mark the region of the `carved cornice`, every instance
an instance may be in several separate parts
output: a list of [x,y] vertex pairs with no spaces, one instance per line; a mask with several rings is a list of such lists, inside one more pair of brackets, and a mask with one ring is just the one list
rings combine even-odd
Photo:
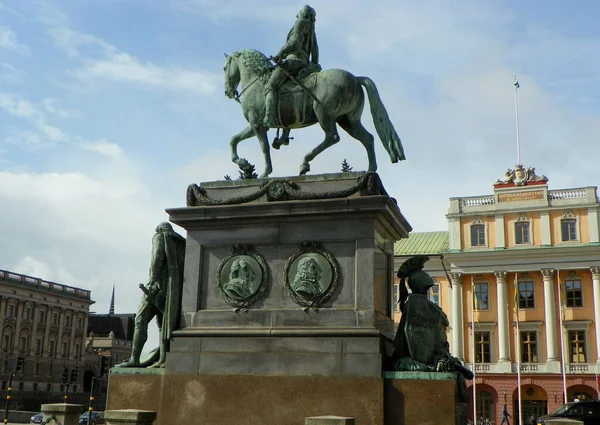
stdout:
[[507,273],[507,271],[494,271],[494,274],[498,283],[506,283]]
[[555,276],[556,270],[554,269],[549,268],[545,269],[542,269],[540,270],[544,281],[553,281]]
[[386,194],[382,186],[379,176],[373,172],[368,172],[358,177],[354,186],[342,190],[322,192],[311,192],[303,191],[300,185],[290,180],[284,179],[270,179],[260,184],[254,192],[243,196],[239,196],[225,199],[216,199],[208,197],[207,190],[195,184],[188,185],[186,196],[186,203],[188,207],[212,205],[230,205],[247,203],[258,199],[266,194],[268,202],[272,202],[294,200],[314,200],[323,199],[344,198],[359,192],[362,196],[371,195],[381,195]]
[[595,280],[600,280],[600,266],[593,266],[589,268],[592,274],[592,278]]

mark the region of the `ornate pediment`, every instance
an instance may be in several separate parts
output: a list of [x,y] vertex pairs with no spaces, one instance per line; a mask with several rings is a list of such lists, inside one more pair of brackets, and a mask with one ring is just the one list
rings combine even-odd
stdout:
[[548,178],[543,175],[536,175],[534,167],[528,167],[526,170],[521,164],[517,164],[514,169],[509,169],[505,172],[504,179],[498,179],[494,184],[494,186],[501,185],[513,184],[516,186],[524,186],[530,183],[537,182],[541,182],[545,183],[548,182]]

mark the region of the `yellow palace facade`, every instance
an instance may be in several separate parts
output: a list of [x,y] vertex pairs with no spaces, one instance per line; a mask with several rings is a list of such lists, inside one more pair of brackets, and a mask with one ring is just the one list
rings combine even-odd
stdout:
[[[426,268],[437,283],[430,291],[430,299],[441,306],[450,319],[449,339],[452,353],[476,372],[470,391],[475,387],[477,415],[499,422],[503,404],[507,404],[511,415],[517,419],[519,392],[523,418],[542,415],[573,399],[598,398],[598,375],[600,371],[600,324],[600,289],[600,240],[599,201],[596,186],[553,190],[548,189],[548,179],[518,165],[493,185],[493,194],[451,198],[447,218],[449,231],[415,233],[395,246],[395,268],[412,255],[430,255]],[[394,302],[395,319],[399,321],[400,312]],[[520,371],[520,392],[517,377],[518,367]],[[393,292],[397,300],[397,284]]]

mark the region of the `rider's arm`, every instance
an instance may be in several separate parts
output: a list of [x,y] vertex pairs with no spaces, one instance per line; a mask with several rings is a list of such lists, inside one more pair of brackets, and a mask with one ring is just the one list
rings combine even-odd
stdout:
[[165,260],[165,252],[164,235],[160,233],[156,233],[153,237],[152,242],[152,250],[149,283],[155,282],[159,283]]

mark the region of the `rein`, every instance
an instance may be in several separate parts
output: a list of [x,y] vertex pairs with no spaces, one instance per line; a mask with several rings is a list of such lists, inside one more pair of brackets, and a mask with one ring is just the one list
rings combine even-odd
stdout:
[[244,87],[240,93],[238,94],[236,93],[234,97],[237,102],[241,104],[240,99],[244,92],[256,82],[262,76],[257,76],[251,83]]

